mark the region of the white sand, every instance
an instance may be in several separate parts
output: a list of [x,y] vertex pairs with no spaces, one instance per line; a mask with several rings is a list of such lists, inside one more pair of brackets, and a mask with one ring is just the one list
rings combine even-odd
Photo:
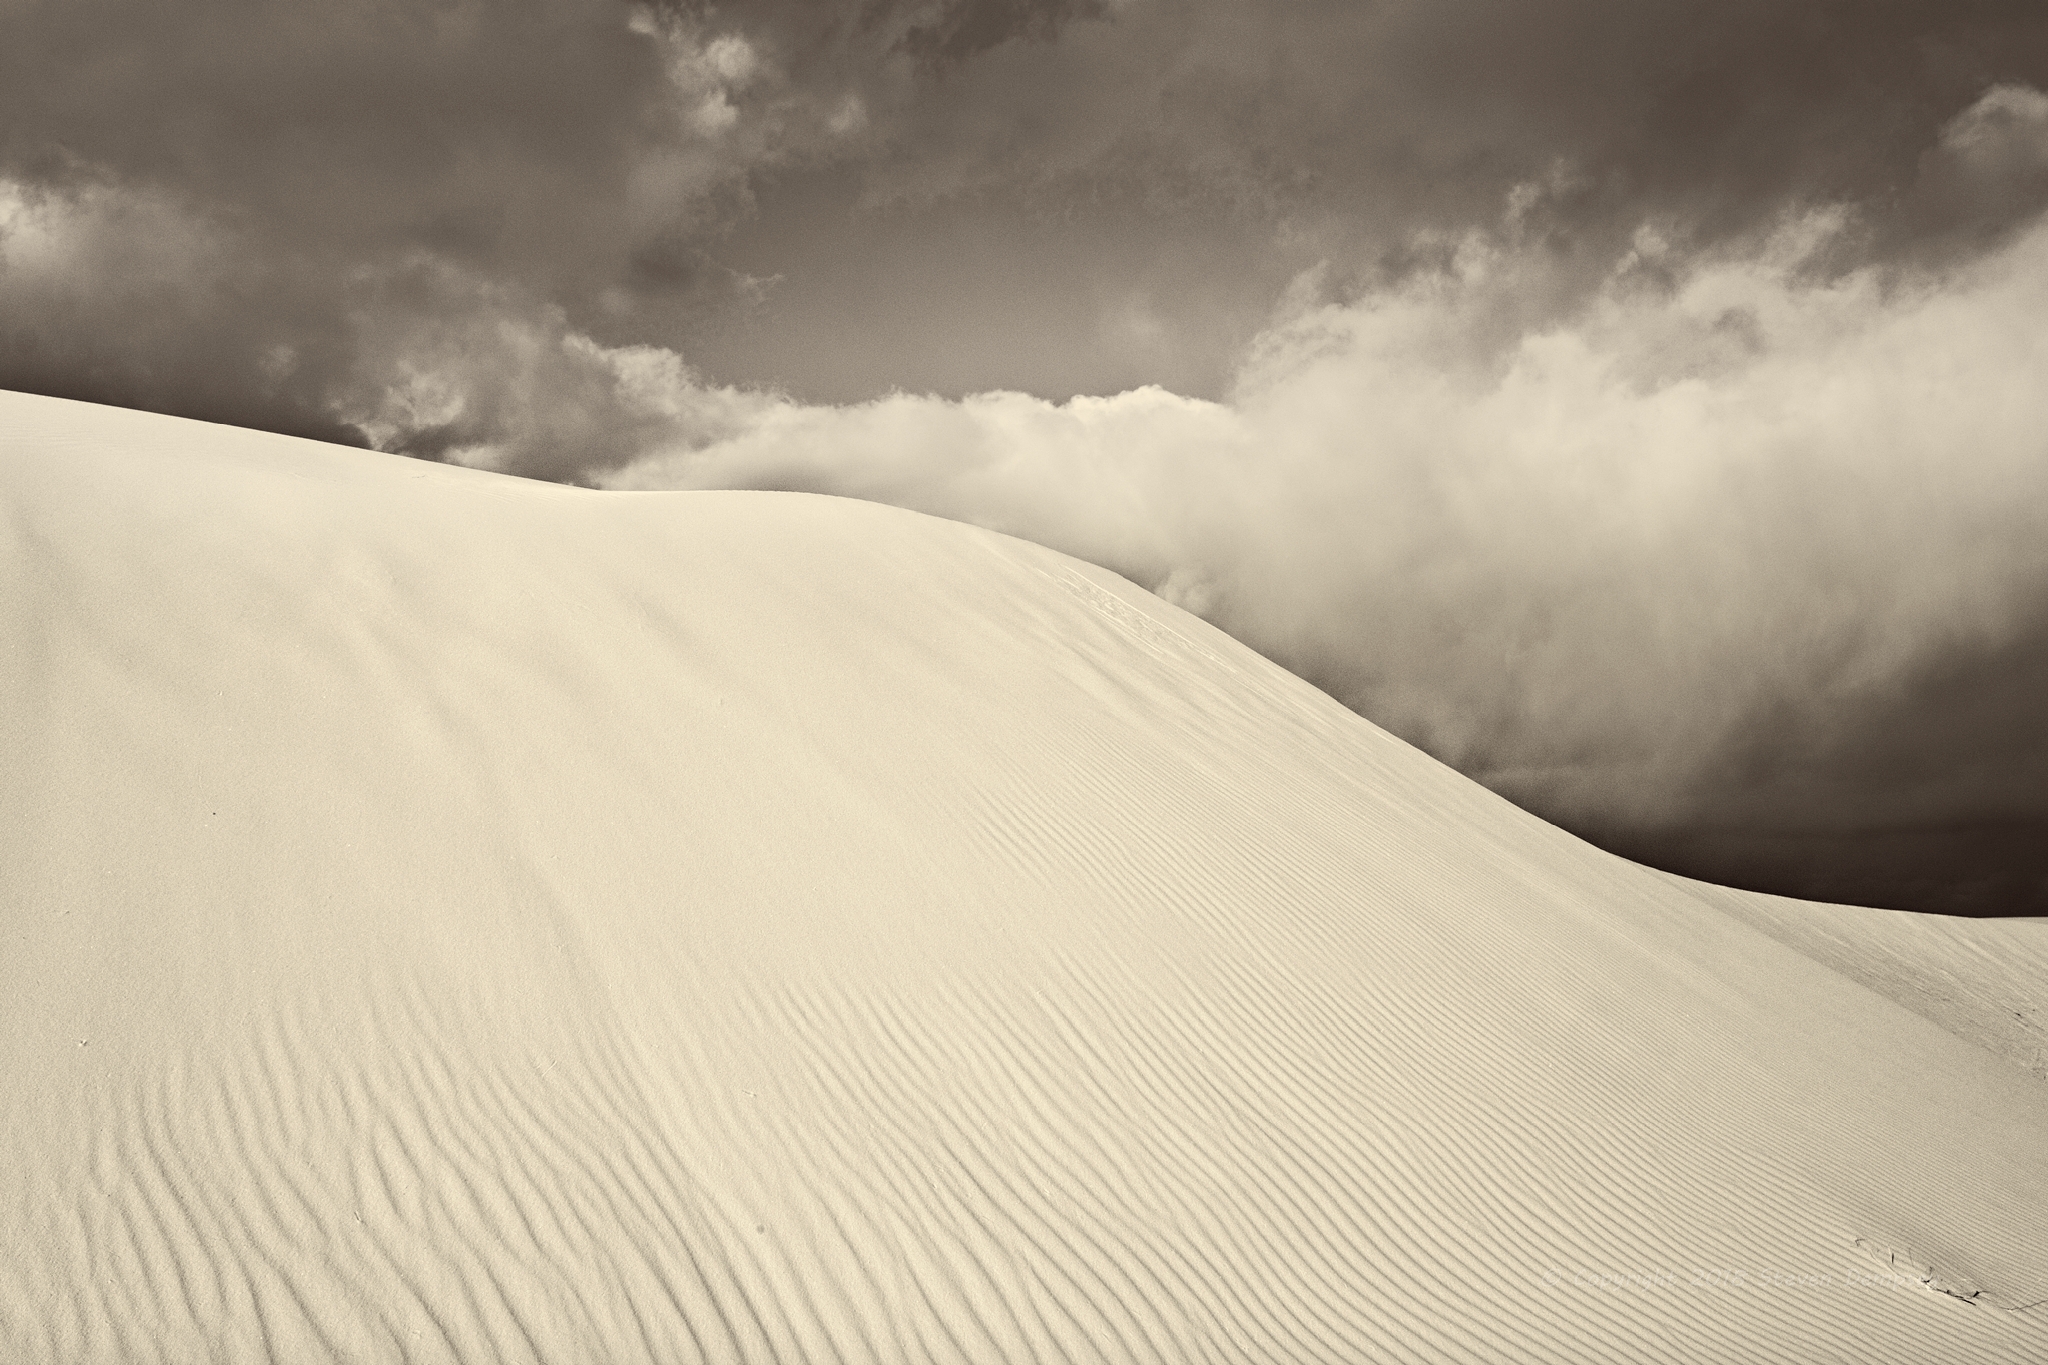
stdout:
[[[1507,805],[1197,621],[1105,573],[1011,539],[874,505],[787,494],[593,494],[147,415],[0,394],[0,1361],[1330,1361],[2043,1362],[2048,1297],[2048,1087],[1988,1023],[2002,1001],[2041,1000],[2048,923],[1919,922],[1866,946],[1854,913],[1705,890],[1610,858]],[[1958,1010],[1909,1007],[1917,981],[1952,982]]]

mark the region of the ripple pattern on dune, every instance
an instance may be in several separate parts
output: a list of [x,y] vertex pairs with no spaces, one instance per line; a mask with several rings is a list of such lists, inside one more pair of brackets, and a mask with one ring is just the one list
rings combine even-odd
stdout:
[[[35,1278],[10,1285],[11,1325],[10,1355],[32,1359],[519,1360],[1362,1360],[1913,1359],[1909,1341],[1938,1309],[1894,1287],[1824,1295],[1768,1286],[1687,1287],[1701,1265],[1798,1264],[1831,1252],[1795,1225],[1828,1206],[1827,1191],[1716,1133],[1708,1105],[1674,1117],[1622,1075],[1581,1064],[1572,1086],[1502,1095],[1505,1068],[1445,1041],[1398,995],[1367,1012],[1321,992],[1254,991],[1212,962],[1172,981],[1065,961],[1026,981],[934,983],[925,992],[764,989],[714,1010],[660,1010],[672,1028],[527,1020],[506,1030],[415,987],[359,1032],[276,1013],[240,1044],[214,1039],[208,1065],[171,1068],[106,1104],[66,1205],[39,1233]],[[1934,1320],[1973,1360],[2029,1360],[2041,1336],[1960,1308]],[[1555,1266],[1659,1267],[1682,1283],[1632,1295],[1561,1290]]]
[[[2031,1361],[2048,1358],[2048,1315],[1992,1311],[2048,1294],[2048,1093],[2021,1070],[1760,929],[1761,915],[1611,859],[1510,808],[1194,621],[1103,573],[997,536],[861,504],[781,495],[603,496],[524,486],[192,425],[26,400],[0,409],[15,522],[4,560],[25,590],[0,620],[23,762],[5,782],[0,1054],[0,1179],[0,1359],[34,1361],[1246,1362]],[[1860,1245],[1910,1249],[1920,1280],[1885,1279]]]

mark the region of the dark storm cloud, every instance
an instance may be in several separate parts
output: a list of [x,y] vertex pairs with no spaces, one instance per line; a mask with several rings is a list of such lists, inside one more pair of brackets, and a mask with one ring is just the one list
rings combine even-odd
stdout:
[[398,246],[424,246],[452,259],[533,279],[604,270],[632,229],[613,218],[639,162],[665,145],[657,104],[664,84],[659,51],[627,28],[618,6],[588,3],[405,4],[360,0],[314,7],[225,0],[170,6],[101,0],[19,6],[10,17],[0,82],[0,117],[14,174],[65,181],[86,178],[170,193],[206,214],[221,213],[280,248],[338,268]]
[[952,0],[931,8],[906,27],[897,43],[902,51],[927,64],[940,67],[958,63],[1017,38],[1051,41],[1065,24],[1076,18],[1099,18],[1105,11],[1105,0]]
[[1773,700],[1695,777],[1683,823],[1648,829],[1595,825],[1580,831],[1629,854],[1682,872],[1786,894],[1960,914],[2048,914],[2048,725],[2042,721],[2042,698],[2048,697],[2048,602],[2038,600],[1996,635],[1965,640],[1829,708]]
[[322,376],[339,368],[346,341],[335,324],[335,299],[318,281],[301,280],[264,259],[244,259],[161,196],[83,184],[52,192],[24,192],[0,183],[0,385],[63,397],[120,403],[354,444],[364,443],[361,433],[334,414]]
[[[517,310],[535,327],[560,314],[631,327],[638,307],[737,307],[750,283],[695,257],[695,239],[745,202],[745,172],[786,142],[774,116],[789,98],[759,84],[744,41],[602,0],[501,0],[497,3],[277,5],[221,0],[179,6],[68,0],[13,6],[0,21],[0,173],[11,207],[0,227],[0,300],[9,323],[0,343],[0,383],[268,426],[363,428],[390,416],[378,383],[398,356],[364,354],[424,309],[445,326],[472,299],[473,341],[492,349],[487,321]],[[757,97],[761,118],[740,120],[735,103]],[[517,334],[501,347],[508,367],[521,358]]]
[[[749,0],[725,6],[604,0],[346,0],[321,7],[215,0],[168,8],[129,0],[31,0],[0,15],[0,172],[28,193],[143,197],[237,262],[233,287],[156,293],[158,316],[183,318],[186,348],[97,321],[120,293],[96,273],[8,288],[16,322],[0,381],[68,391],[170,407],[210,368],[209,415],[233,415],[238,392],[252,421],[376,425],[381,403],[356,368],[365,297],[388,309],[404,294],[379,282],[427,263],[610,345],[683,343],[738,378],[849,397],[892,385],[1107,390],[1167,377],[1217,393],[1287,278],[1325,260],[1324,289],[1340,301],[1440,261],[1443,241],[1496,218],[1517,186],[1544,185],[1522,227],[1545,235],[1557,269],[1518,308],[1556,313],[1596,285],[1644,221],[1696,248],[1765,230],[1787,207],[1839,201],[1863,205],[1865,236],[1847,255],[1979,250],[2040,197],[1996,166],[1997,195],[1957,191],[1921,166],[1942,124],[1997,82],[2048,84],[2048,34],[2032,3],[1731,3],[1705,9],[1675,0],[1415,3],[1025,0]],[[853,317],[869,338],[857,367],[813,339]],[[75,312],[32,313],[14,294],[70,289],[88,302]],[[775,220],[749,217],[761,174],[774,174]],[[1023,306],[1028,331],[1000,321]]]
[[[918,21],[900,7],[877,30],[817,24],[814,9],[762,3],[733,11],[773,50],[797,53],[815,88],[856,91],[868,123],[858,159],[779,174],[771,195],[785,213],[744,221],[724,248],[751,271],[791,281],[758,327],[706,337],[702,350],[722,371],[840,400],[875,392],[880,371],[904,387],[954,393],[1019,385],[1053,398],[1156,380],[1217,396],[1287,278],[1326,260],[1329,296],[1349,299],[1442,260],[1445,239],[1494,220],[1517,186],[1546,185],[1523,227],[1542,234],[1556,269],[1526,311],[1564,311],[1598,283],[1647,220],[1673,241],[1702,250],[1766,232],[1786,210],[1845,201],[1861,207],[1861,234],[1831,267],[1982,246],[1938,230],[1953,200],[1920,166],[1943,124],[1997,83],[2048,84],[2048,26],[2031,3],[1898,4],[1553,0],[1549,3],[1140,3],[1069,15],[1055,43],[1018,38],[915,80],[884,60]],[[873,319],[887,352],[836,360],[814,337],[854,313]],[[2007,225],[2027,215],[2022,194],[1981,208]],[[1011,308],[1030,316],[1029,334],[1016,337],[998,321]],[[1014,281],[1019,258],[1047,262],[1027,283]],[[844,268],[849,243],[861,248],[862,271]]]

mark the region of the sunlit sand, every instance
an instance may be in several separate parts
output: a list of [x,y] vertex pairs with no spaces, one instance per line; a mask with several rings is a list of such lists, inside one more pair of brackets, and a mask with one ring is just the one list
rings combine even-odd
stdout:
[[1087,1362],[2041,1362],[2047,1351],[2048,1243],[2048,1092],[2024,993],[2048,980],[2048,925],[1894,918],[1709,889],[1623,863],[1521,812],[1195,619],[1103,571],[1005,536],[867,503],[794,494],[588,492],[114,409],[0,394],[0,1359],[15,1361]]

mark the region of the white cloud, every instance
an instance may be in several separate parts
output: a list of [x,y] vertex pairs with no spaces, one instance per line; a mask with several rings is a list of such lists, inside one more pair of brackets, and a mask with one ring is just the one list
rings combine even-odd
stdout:
[[766,401],[728,437],[658,448],[606,480],[619,487],[797,486],[891,502],[1008,531],[1112,567],[1196,610],[1390,726],[1521,798],[1558,814],[1649,820],[1672,814],[1722,745],[1762,708],[1824,708],[1885,688],[1934,650],[2008,630],[2020,606],[2048,587],[2048,227],[2037,228],[1971,268],[1942,275],[1810,279],[1809,266],[1846,224],[1839,212],[1799,217],[1749,255],[1690,263],[1668,289],[1625,267],[1570,321],[1527,330],[1502,321],[1547,267],[1539,250],[1468,241],[1450,270],[1347,306],[1299,300],[1251,352],[1230,404],[1201,403],[1152,388],[1058,405],[1003,392],[952,402],[904,394],[844,409]]
[[703,61],[705,66],[730,88],[741,88],[754,76],[758,65],[758,55],[745,38],[737,34],[726,34],[712,40],[703,48]]
[[2025,85],[1995,84],[1983,97],[1944,127],[1939,141],[1943,149],[1964,158],[1993,166],[2015,160],[2039,165],[2048,161],[2048,95]]

